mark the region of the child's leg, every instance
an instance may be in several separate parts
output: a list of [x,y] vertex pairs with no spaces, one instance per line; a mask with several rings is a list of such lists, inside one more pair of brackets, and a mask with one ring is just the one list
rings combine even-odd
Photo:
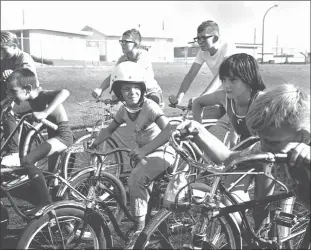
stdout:
[[[264,176],[255,176],[255,189],[254,198],[257,199],[261,199],[267,196],[272,194],[274,191],[274,186],[275,186],[272,180]],[[255,225],[255,230],[259,229],[262,224],[267,224],[270,220],[269,215],[269,211],[263,209],[265,208],[263,207],[258,206],[253,209],[253,214]]]
[[38,161],[57,152],[61,152],[68,147],[62,143],[58,140],[54,138],[51,138],[33,150],[27,155],[22,159],[22,166],[27,168],[28,175],[31,181],[38,193],[39,201],[39,205],[44,204],[52,202],[51,201],[50,195],[49,195],[45,179],[42,173],[42,170],[38,168],[33,165]]
[[[3,118],[4,136],[4,138],[8,138],[8,137],[12,131],[13,133],[14,128],[16,127],[17,123],[14,117],[11,113],[4,113]],[[5,150],[6,150],[6,152],[10,154],[13,153],[18,153],[19,151],[19,147],[18,138],[19,134],[18,131],[17,131],[8,143]],[[10,112],[12,112],[11,110]]]
[[147,208],[149,197],[148,187],[156,177],[164,171],[174,162],[175,156],[165,152],[165,159],[163,159],[163,151],[161,152],[156,152],[149,155],[144,163],[141,161],[132,172],[128,180],[131,208],[132,214],[137,223],[139,228],[136,230],[144,228],[145,217],[147,213]]

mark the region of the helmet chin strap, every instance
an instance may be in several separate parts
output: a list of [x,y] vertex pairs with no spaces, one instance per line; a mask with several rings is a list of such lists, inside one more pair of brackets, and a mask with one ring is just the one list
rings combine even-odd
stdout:
[[134,108],[131,108],[127,106],[125,101],[122,101],[123,104],[126,110],[130,113],[136,113],[140,111],[141,109],[142,111],[142,107],[144,102],[144,97],[140,102],[138,107]]

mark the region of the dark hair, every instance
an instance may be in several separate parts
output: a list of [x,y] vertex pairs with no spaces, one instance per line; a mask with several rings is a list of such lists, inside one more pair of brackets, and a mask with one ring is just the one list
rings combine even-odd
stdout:
[[1,46],[5,45],[9,45],[16,44],[18,47],[19,43],[18,39],[16,35],[17,34],[12,33],[8,31],[1,31]]
[[36,76],[30,69],[26,68],[19,68],[15,70],[10,75],[7,80],[7,84],[8,83],[15,85],[19,87],[24,88],[28,85],[29,85],[33,88],[36,88],[37,86],[37,78]]
[[235,54],[228,57],[224,60],[220,66],[219,71],[219,77],[222,82],[225,78],[233,75],[239,77],[244,83],[249,85],[252,91],[256,92],[264,90],[266,87],[264,83],[261,75],[259,71],[259,67],[255,58],[252,56],[245,53],[238,53],[240,54]]
[[142,100],[146,92],[146,86],[145,82],[139,82],[121,81],[115,81],[112,86],[111,90],[113,91],[115,95],[118,99],[118,100],[123,101],[123,98],[121,93],[121,89],[122,85],[127,84],[139,84],[140,86],[141,92],[141,96],[140,101]]
[[219,27],[217,23],[213,21],[209,20],[207,21],[205,21],[199,25],[197,29],[197,33],[201,33],[202,32],[208,27],[209,27],[209,34],[214,35],[219,37]]
[[141,36],[140,32],[136,29],[132,29],[125,31],[123,34],[123,36],[131,36],[132,40],[138,44],[139,46],[140,44],[142,39]]

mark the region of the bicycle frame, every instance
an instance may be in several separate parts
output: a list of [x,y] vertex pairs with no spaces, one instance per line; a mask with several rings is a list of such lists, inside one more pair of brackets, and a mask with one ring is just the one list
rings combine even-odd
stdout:
[[[208,177],[214,177],[211,187],[201,183],[190,183],[183,187],[176,196],[175,203],[176,209],[184,209],[192,205],[190,202],[178,205],[178,195],[185,187],[189,186],[195,189],[205,192],[205,197],[198,199],[192,199],[192,202],[197,205],[202,205],[202,213],[208,214],[208,219],[211,220],[224,216],[231,216],[232,220],[236,220],[230,215],[233,213],[238,212],[243,221],[241,226],[234,222],[237,232],[241,232],[240,228],[243,228],[242,233],[248,236],[243,238],[248,245],[256,247],[261,247],[278,248],[283,243],[300,234],[304,233],[306,229],[302,229],[294,234],[281,239],[278,234],[278,225],[282,225],[286,227],[290,227],[295,218],[292,214],[288,214],[276,211],[273,216],[272,236],[272,240],[256,236],[248,218],[245,213],[247,209],[250,209],[257,206],[266,206],[270,203],[296,196],[293,193],[289,192],[286,186],[269,174],[273,165],[269,164],[264,171],[256,171],[256,168],[252,168],[247,171],[233,172],[228,172],[228,171],[241,169],[236,165],[243,163],[250,163],[253,161],[262,161],[268,163],[273,163],[278,159],[284,162],[287,158],[287,154],[279,154],[265,153],[241,157],[231,162],[227,167],[221,166],[217,168],[193,161],[192,159],[186,156],[185,152],[183,152],[176,142],[174,138],[177,132],[172,132],[170,140],[171,144],[191,166],[207,171],[202,176],[196,179],[196,181]],[[230,191],[248,175],[262,175],[273,180],[285,189],[285,193],[268,196],[264,198],[240,203],[239,202]],[[238,179],[227,188],[220,182],[220,178],[227,175],[241,175]],[[220,200],[221,196],[227,198],[233,205],[222,207],[220,206],[221,202]],[[209,245],[207,247],[214,247]]]
[[43,124],[40,123],[34,126],[25,120],[27,118],[33,115],[31,114],[33,113],[29,113],[24,115],[23,115],[21,119],[19,119],[18,123],[14,129],[10,134],[3,144],[1,145],[0,152],[1,155],[5,147],[9,141],[15,134],[19,129],[19,141],[21,141],[21,137],[24,125],[27,129],[33,130],[39,134],[41,138],[41,139],[45,140],[40,132],[40,128],[41,128]]

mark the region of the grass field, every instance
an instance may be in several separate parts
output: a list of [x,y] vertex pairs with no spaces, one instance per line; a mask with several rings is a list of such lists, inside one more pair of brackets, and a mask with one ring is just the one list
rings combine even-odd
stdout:
[[[71,94],[64,104],[67,110],[70,122],[73,126],[79,123],[79,115],[77,103],[83,101],[92,99],[91,94],[92,90],[96,87],[111,73],[113,66],[95,67],[43,67],[39,66],[37,69],[40,83],[46,89],[58,89],[65,88],[69,90]],[[279,84],[288,83],[294,83],[310,94],[310,64],[306,65],[278,65],[260,65],[260,69],[266,84],[268,88]],[[179,64],[164,64],[156,63],[153,65],[156,79],[162,88],[166,106],[164,110],[167,116],[179,115],[181,111],[168,107],[168,96],[172,94],[176,94],[181,83],[184,77],[188,71],[191,65]],[[183,100],[183,104],[186,104],[189,98],[200,95],[210,81],[212,77],[206,66],[203,66]],[[17,233],[21,231],[14,232],[15,228],[22,228],[24,225],[19,217],[14,214],[11,218],[10,224],[11,234]],[[16,242],[16,236],[8,237],[6,246],[13,246]],[[109,98],[108,90],[102,97]]]
[[[91,99],[91,92],[96,87],[112,72],[113,66],[104,66],[99,67],[38,67],[38,76],[43,88],[52,89],[56,89],[65,88],[69,90],[71,94],[64,104],[68,112],[71,124],[76,124],[80,114],[77,111],[77,103],[83,101]],[[310,64],[306,65],[287,65],[271,64],[269,65],[260,65],[260,70],[267,86],[269,87],[284,83],[295,83],[310,94]],[[181,113],[178,110],[168,107],[168,96],[172,94],[176,94],[183,79],[191,65],[177,64],[156,63],[152,66],[154,67],[155,77],[162,89],[166,105],[164,111],[169,117]],[[206,65],[203,65],[199,73],[190,87],[183,100],[183,104],[186,104],[189,98],[200,95],[212,78],[212,77]],[[102,97],[108,98],[110,95],[107,90]]]

